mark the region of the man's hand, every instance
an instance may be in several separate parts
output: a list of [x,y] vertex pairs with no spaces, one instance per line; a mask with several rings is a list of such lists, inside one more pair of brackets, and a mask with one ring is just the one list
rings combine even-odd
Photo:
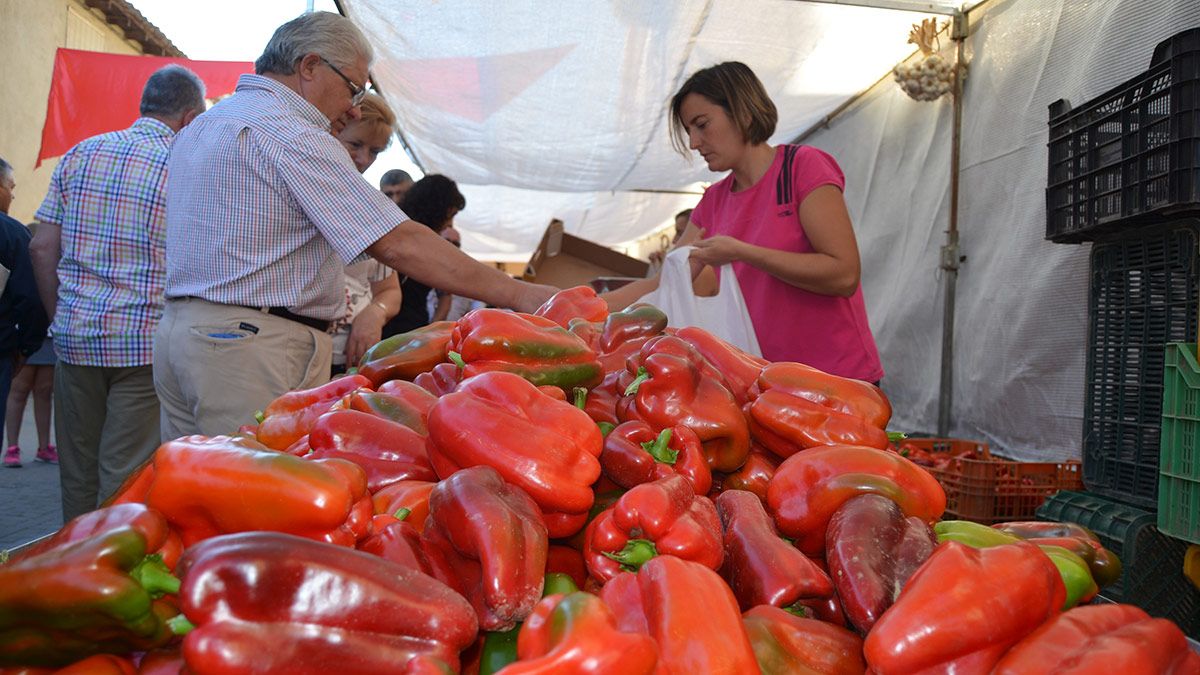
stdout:
[[518,281],[519,288],[514,300],[512,308],[520,312],[533,313],[552,296],[561,289],[547,285]]
[[346,368],[357,367],[364,353],[382,339],[382,329],[386,321],[383,309],[377,303],[371,303],[354,318],[345,348]]

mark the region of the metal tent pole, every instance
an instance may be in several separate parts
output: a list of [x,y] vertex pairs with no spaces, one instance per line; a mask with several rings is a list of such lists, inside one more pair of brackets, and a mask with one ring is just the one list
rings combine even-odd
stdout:
[[950,38],[956,42],[953,91],[953,118],[951,160],[950,207],[946,243],[941,250],[940,267],[945,285],[940,387],[939,396],[937,433],[941,437],[949,436],[952,419],[954,361],[953,357],[956,291],[958,272],[960,262],[958,225],[960,181],[960,153],[963,99],[964,55],[968,26],[966,14],[960,12],[954,15]]

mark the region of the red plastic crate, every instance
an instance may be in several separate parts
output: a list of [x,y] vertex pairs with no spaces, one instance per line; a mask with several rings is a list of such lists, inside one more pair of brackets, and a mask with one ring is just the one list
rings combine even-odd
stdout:
[[[1021,462],[991,455],[987,444],[963,439],[905,439],[899,446],[902,452],[905,444],[927,451],[935,456],[935,466],[924,466],[938,481],[946,492],[947,504],[944,518],[967,520],[987,524],[1017,520],[1034,520],[1037,510],[1048,497],[1062,490],[1082,490],[1082,464],[1075,461],[1058,463]],[[960,456],[971,450],[976,458]]]

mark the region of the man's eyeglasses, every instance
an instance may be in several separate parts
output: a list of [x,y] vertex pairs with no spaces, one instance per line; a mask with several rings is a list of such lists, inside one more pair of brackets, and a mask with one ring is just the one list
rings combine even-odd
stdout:
[[360,87],[344,74],[333,64],[324,57],[320,57],[321,61],[326,65],[346,83],[351,93],[351,102],[352,106],[359,106],[367,93],[365,87]]

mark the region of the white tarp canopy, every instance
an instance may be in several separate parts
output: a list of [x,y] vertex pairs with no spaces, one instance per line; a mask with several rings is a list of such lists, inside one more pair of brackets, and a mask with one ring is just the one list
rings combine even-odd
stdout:
[[[779,0],[581,0],[490,3],[477,0],[422,0],[400,3],[383,0],[342,0],[343,12],[365,31],[377,51],[372,76],[399,115],[403,138],[415,159],[427,172],[446,174],[464,186],[469,208],[455,221],[465,235],[465,249],[481,259],[519,260],[529,255],[552,216],[563,220],[568,232],[608,245],[632,241],[667,223],[676,210],[696,204],[702,183],[716,178],[700,161],[678,155],[671,147],[666,106],[673,93],[693,71],[726,60],[742,60],[757,72],[780,110],[780,121],[773,142],[786,142],[880,78],[915,48],[905,42],[911,24],[962,3],[888,0],[877,4],[923,11]],[[682,191],[690,194],[633,193],[637,190]]]
[[[381,54],[375,72],[399,113],[417,155],[430,171],[442,171],[465,182],[590,191],[558,194],[561,203],[541,202],[547,193],[522,194],[513,188],[470,188],[463,226],[513,248],[530,247],[550,216],[572,208],[576,233],[610,245],[634,238],[645,222],[665,222],[673,211],[662,200],[697,200],[628,190],[676,189],[714,178],[669,150],[664,105],[686,74],[717,61],[740,58],[757,70],[780,108],[782,122],[773,142],[783,142],[889,71],[893,63],[911,52],[904,35],[921,14],[805,2],[713,2],[529,3],[492,16],[489,4],[450,0],[404,3],[404,10],[383,9],[392,3],[343,0],[349,15],[368,31]],[[1044,241],[1048,104],[1063,97],[1077,106],[1145,70],[1157,42],[1200,23],[1200,3],[1195,0],[991,0],[970,11],[960,184],[961,267],[957,286],[952,436],[985,440],[1018,459],[1079,458],[1082,441],[1090,245],[1059,245]],[[932,432],[937,426],[944,287],[938,256],[948,228],[952,110],[948,97],[929,104],[910,101],[889,79],[877,85],[805,142],[833,153],[846,173],[846,200],[858,234],[867,309],[886,372],[882,386],[894,405],[894,429]],[[406,77],[407,61],[513,53],[576,44],[556,65],[481,123],[441,111],[433,104],[406,101],[417,81]],[[498,82],[477,67],[476,100]],[[822,68],[848,67],[836,77]],[[517,26],[513,17],[536,15]]]

